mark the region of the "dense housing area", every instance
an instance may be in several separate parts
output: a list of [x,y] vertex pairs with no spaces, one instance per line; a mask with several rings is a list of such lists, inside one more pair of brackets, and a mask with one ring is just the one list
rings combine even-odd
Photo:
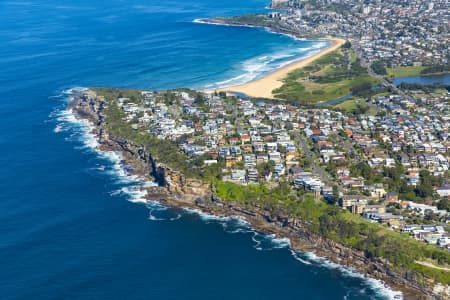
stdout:
[[373,69],[381,75],[386,75],[391,78],[419,74],[427,74],[445,72],[450,70],[449,58],[450,54],[448,44],[450,36],[450,13],[448,1],[433,0],[429,1],[422,0],[406,1],[399,0],[391,1],[381,1],[373,0],[365,1],[343,0],[330,1],[324,0],[310,0],[304,1],[290,0],[273,0],[272,5],[273,10],[268,14],[249,15],[223,19],[226,23],[235,24],[244,24],[267,27],[278,32],[285,32],[301,37],[309,37],[313,38],[331,36],[351,40],[354,50],[363,63],[371,65]]
[[240,95],[182,89],[170,91],[147,91],[108,89],[93,89],[82,93],[82,105],[96,105],[102,109],[101,137],[115,136],[131,142],[150,152],[157,162],[205,184],[222,201],[238,205],[248,212],[261,211],[284,226],[292,228],[306,228],[321,237],[362,252],[366,258],[377,258],[394,270],[402,270],[424,286],[431,281],[449,286],[450,282],[450,137],[450,99],[449,86],[445,84],[424,85],[404,83],[396,87],[391,80],[399,76],[448,72],[449,9],[447,1],[280,1],[272,1],[272,8],[283,8],[267,14],[215,19],[210,22],[264,26],[274,31],[312,37],[336,36],[348,39],[343,46],[288,74],[279,88],[272,92],[278,100],[255,99]]
[[408,268],[447,284],[450,278],[448,271],[450,242],[448,231],[449,215],[449,158],[450,144],[448,139],[449,117],[449,92],[439,89],[426,93],[415,91],[407,94],[416,100],[408,100],[399,95],[383,93],[369,98],[354,98],[335,106],[317,108],[296,106],[288,103],[228,96],[214,93],[206,94],[189,90],[160,92],[107,89],[96,89],[84,95],[87,101],[105,102],[105,128],[109,134],[119,136],[143,145],[152,152],[158,161],[183,172],[187,176],[209,182],[216,195],[226,201],[235,202],[245,207],[263,209],[275,215],[287,216],[287,222],[293,222],[297,219],[308,220],[312,230],[340,243],[366,251],[368,255],[388,258],[395,266]]

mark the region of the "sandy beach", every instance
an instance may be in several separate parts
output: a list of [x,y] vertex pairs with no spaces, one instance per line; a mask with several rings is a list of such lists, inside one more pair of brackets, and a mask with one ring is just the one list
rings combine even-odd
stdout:
[[281,86],[283,78],[289,73],[296,69],[302,68],[322,56],[335,50],[345,43],[345,40],[337,38],[330,38],[325,39],[332,42],[332,45],[325,49],[311,56],[304,58],[302,58],[294,62],[272,72],[261,78],[244,84],[226,87],[217,89],[217,91],[230,92],[237,92],[245,94],[252,97],[262,98],[275,99],[272,93],[273,90]]

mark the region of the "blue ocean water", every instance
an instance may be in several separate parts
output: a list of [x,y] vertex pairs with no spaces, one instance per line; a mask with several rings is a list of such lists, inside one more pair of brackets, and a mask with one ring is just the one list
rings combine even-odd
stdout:
[[223,219],[192,212],[139,203],[140,195],[133,187],[137,185],[134,179],[122,172],[117,155],[94,152],[95,141],[88,133],[88,125],[77,123],[65,110],[67,96],[62,92],[74,86],[112,86],[146,88],[203,87],[240,82],[260,76],[273,68],[325,45],[312,41],[297,41],[259,29],[205,25],[191,22],[196,18],[264,11],[266,0],[188,1],[127,0],[94,1],[80,0],[0,1],[0,166],[0,298],[5,299],[277,299],[383,299],[395,294],[378,282],[364,279],[361,275],[340,268],[308,253],[291,253],[287,242],[253,232],[242,220],[230,218]]

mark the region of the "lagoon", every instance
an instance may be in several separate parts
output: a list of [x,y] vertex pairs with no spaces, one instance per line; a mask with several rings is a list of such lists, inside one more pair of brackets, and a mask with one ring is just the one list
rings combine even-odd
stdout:
[[424,85],[437,84],[446,84],[450,85],[450,74],[444,74],[440,75],[418,76],[403,77],[394,79],[393,82],[395,86],[399,86],[402,83],[416,83]]

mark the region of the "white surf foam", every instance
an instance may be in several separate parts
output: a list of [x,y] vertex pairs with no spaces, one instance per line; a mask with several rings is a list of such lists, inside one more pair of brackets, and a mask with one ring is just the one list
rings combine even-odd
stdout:
[[291,254],[294,259],[306,265],[312,265],[312,263],[299,257],[298,252],[295,251],[291,249],[289,249]]
[[121,188],[121,192],[126,195],[129,196],[129,201],[135,203],[140,203],[147,204],[146,195],[147,197],[147,191],[140,186],[128,186],[130,187],[125,187]]
[[274,234],[264,234],[253,230],[252,241],[255,242],[254,248],[259,251],[271,251],[277,249],[290,248],[291,244],[290,240],[287,238],[279,238]]
[[[50,115],[56,119],[57,123],[54,132],[71,131],[67,139],[71,141],[75,141],[83,145],[75,147],[89,151],[93,151],[97,156],[110,162],[110,166],[102,166],[101,170],[97,167],[96,171],[104,171],[115,179],[117,184],[126,185],[113,192],[113,194],[122,194],[126,195],[129,201],[136,203],[146,203],[146,192],[145,187],[157,184],[150,182],[146,182],[140,177],[136,175],[128,173],[125,168],[126,164],[120,152],[112,151],[105,151],[98,149],[99,143],[96,134],[94,133],[95,127],[91,122],[85,119],[78,119],[70,109],[61,109]],[[62,92],[63,98],[65,105],[71,98],[74,92],[79,91],[85,91],[87,88],[77,87]]]
[[339,271],[345,276],[362,279],[367,285],[379,295],[388,299],[403,299],[403,295],[402,292],[393,290],[393,289],[386,285],[383,281],[364,276],[363,274],[357,271],[352,268],[340,265],[329,260],[323,257],[320,257],[315,254],[311,252],[305,252],[304,255],[307,259],[307,261],[314,262],[320,266],[325,267],[330,269],[334,269]]
[[289,238],[279,238],[274,234],[265,234],[257,231],[253,229],[248,221],[242,216],[235,215],[229,216],[220,216],[204,212],[198,209],[184,208],[187,213],[194,214],[198,215],[202,221],[209,223],[210,222],[216,222],[222,225],[225,232],[234,234],[238,233],[245,234],[251,234],[251,238],[254,243],[254,248],[259,251],[268,251],[276,249],[289,248],[291,244]]
[[276,248],[278,248],[278,249],[291,247],[291,242],[289,238],[277,238],[273,237],[272,239],[272,243],[274,243]]
[[268,74],[295,62],[299,60],[305,59],[314,55],[323,49],[327,44],[327,42],[320,42],[309,47],[301,48],[295,48],[267,54],[260,55],[244,61],[233,68],[241,74],[239,74],[230,78],[212,83],[205,86],[206,89],[226,87],[229,86],[235,86],[256,80]]
[[[251,234],[251,240],[255,243],[253,247],[258,251],[269,251],[288,248],[290,251],[294,259],[306,265],[313,265],[313,262],[318,265],[331,269],[336,269],[346,276],[363,279],[366,284],[379,295],[388,299],[402,299],[402,293],[398,291],[393,290],[382,282],[382,281],[366,277],[360,273],[348,267],[343,266],[330,261],[311,252],[299,253],[291,249],[291,241],[287,238],[279,238],[274,234],[264,234],[253,229],[245,218],[241,216],[219,216],[204,212],[198,209],[184,208],[183,210],[191,214],[197,214],[204,222],[217,222],[221,224],[226,232],[235,234],[236,233]],[[231,224],[233,221],[238,223],[234,224]],[[300,253],[305,259],[299,256]]]
[[232,216],[220,216],[204,212],[199,209],[191,208],[183,208],[184,211],[191,214],[195,214],[199,216],[202,220],[206,222],[211,221],[215,221],[226,222],[230,220],[231,220]]
[[208,21],[204,19],[201,19],[197,18],[193,20],[192,23],[203,24],[214,25],[218,26],[235,27],[240,27],[257,28],[261,28],[263,27],[248,25],[228,24],[224,23],[219,23]]
[[62,126],[58,124],[54,129],[53,131],[56,133],[58,133],[62,131],[63,130]]
[[[71,125],[74,132],[71,136],[78,137],[78,141],[82,142],[84,148],[94,151],[101,157],[110,161],[113,165],[113,170],[112,174],[122,183],[135,184],[126,186],[112,192],[111,195],[126,194],[131,202],[145,204],[150,208],[149,219],[154,221],[169,220],[177,220],[181,218],[181,214],[166,219],[157,217],[152,214],[156,211],[166,210],[167,208],[154,201],[147,200],[144,187],[156,184],[155,183],[142,181],[138,176],[127,174],[122,163],[123,159],[120,153],[111,151],[101,151],[97,148],[99,144],[95,135],[93,132],[94,126],[85,120],[77,119],[71,111],[66,110],[62,110],[55,113],[59,128],[63,129]],[[185,208],[185,212],[199,215],[203,221],[208,222],[214,221],[222,223],[225,231],[232,233],[252,233],[252,239],[255,243],[254,247],[259,251],[286,248],[290,248],[291,244],[289,239],[285,238],[278,238],[274,235],[261,234],[251,228],[249,223],[242,216],[218,216],[204,212],[198,209]],[[300,258],[294,250],[290,249],[292,256],[298,261],[307,265],[313,262],[325,267],[339,270],[345,275],[364,279],[373,290],[377,291],[380,295],[389,299],[402,299],[402,293],[391,289],[382,282],[374,279],[368,278],[350,268],[344,267],[312,253],[305,253],[305,259]],[[72,90],[79,90],[82,88],[76,88],[65,92],[66,95],[70,95]],[[269,242],[267,246],[262,246],[263,242]],[[261,57],[260,61],[265,61],[266,57]]]
[[[209,84],[204,86],[205,89],[219,88],[243,84],[257,79],[267,74],[292,63],[298,60],[307,58],[317,53],[330,43],[326,41],[320,41],[309,47],[294,48],[286,51],[267,54],[261,56],[255,57],[243,62],[235,67],[236,72],[242,73],[230,78]],[[222,26],[241,27],[257,27],[259,26],[243,25],[237,25],[218,23],[209,22],[202,19],[195,19],[191,22],[196,23]],[[274,32],[270,28],[258,27],[263,28],[270,33],[287,36],[295,40],[303,41],[307,41],[307,39],[297,37],[291,34]]]

